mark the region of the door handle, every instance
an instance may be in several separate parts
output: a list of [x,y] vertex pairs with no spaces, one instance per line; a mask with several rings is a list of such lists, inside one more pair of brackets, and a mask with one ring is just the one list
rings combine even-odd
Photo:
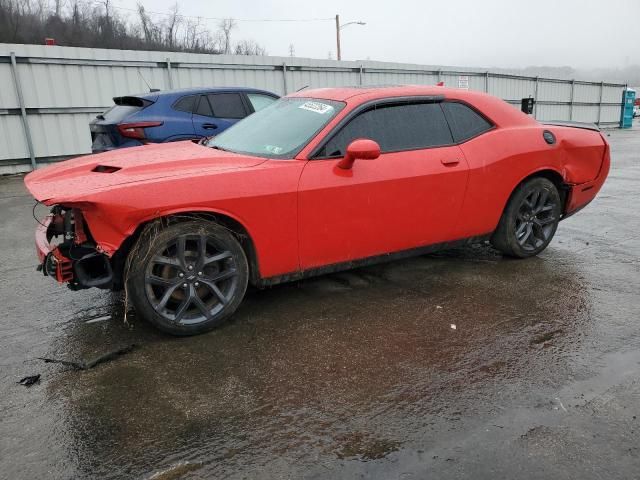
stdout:
[[456,158],[442,158],[441,161],[442,164],[446,166],[454,166],[458,164],[459,164],[460,160]]
[[217,128],[217,125],[210,123],[206,123],[201,126],[205,129],[212,130]]

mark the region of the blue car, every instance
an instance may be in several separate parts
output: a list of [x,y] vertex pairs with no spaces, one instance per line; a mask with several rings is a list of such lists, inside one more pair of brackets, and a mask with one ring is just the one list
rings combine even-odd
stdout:
[[114,106],[96,117],[90,124],[92,143],[92,152],[97,153],[125,147],[137,146],[149,143],[160,143],[202,138],[216,135],[243,118],[277,100],[278,96],[270,92],[249,88],[193,88],[165,91],[158,91],[137,95],[117,97],[113,98]]

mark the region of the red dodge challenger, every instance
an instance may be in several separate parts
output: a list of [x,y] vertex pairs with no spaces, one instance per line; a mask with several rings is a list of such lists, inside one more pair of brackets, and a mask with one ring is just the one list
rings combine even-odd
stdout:
[[94,287],[126,290],[138,313],[163,331],[178,335],[198,334],[216,326],[238,308],[249,282],[258,287],[472,242],[489,241],[506,255],[523,258],[538,254],[551,242],[559,221],[588,204],[602,187],[610,167],[609,144],[596,126],[569,123],[541,124],[500,99],[482,93],[428,86],[309,89],[283,98],[203,144],[188,142],[137,147],[77,158],[30,173],[24,182],[37,200],[53,208],[37,230],[36,243],[42,271],[75,289]]

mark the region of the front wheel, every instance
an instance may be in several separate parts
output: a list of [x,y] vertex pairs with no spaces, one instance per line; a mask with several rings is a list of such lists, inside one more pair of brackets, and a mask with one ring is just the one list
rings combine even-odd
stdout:
[[506,255],[521,258],[527,258],[538,254],[546,248],[555,234],[561,216],[561,198],[557,188],[549,179],[538,177],[529,180],[519,186],[513,194],[501,218],[498,226],[491,239],[492,245]]
[[210,330],[218,325],[235,311],[243,299],[248,283],[248,263],[242,247],[229,230],[217,224],[205,221],[190,221],[171,225],[159,231],[150,230],[141,236],[131,253],[130,269],[126,279],[128,293],[136,310],[147,320],[161,330],[174,335],[194,335]]

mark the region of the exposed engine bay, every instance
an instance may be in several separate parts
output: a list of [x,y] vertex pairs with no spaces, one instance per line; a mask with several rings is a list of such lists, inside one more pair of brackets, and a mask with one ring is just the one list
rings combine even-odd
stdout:
[[108,256],[100,252],[88,229],[80,209],[57,205],[52,208],[50,215],[46,217],[45,223],[41,223],[41,228],[46,231],[46,240],[48,244],[48,252],[43,252],[42,264],[38,268],[47,276],[51,276],[61,283],[67,283],[70,289],[76,290],[93,287],[109,289],[113,287],[113,272],[111,262]]

